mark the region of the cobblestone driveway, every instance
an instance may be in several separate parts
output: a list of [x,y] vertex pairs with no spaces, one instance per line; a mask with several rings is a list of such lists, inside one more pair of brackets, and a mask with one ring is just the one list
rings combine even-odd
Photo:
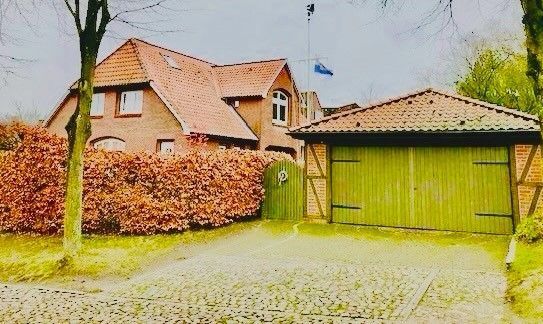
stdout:
[[[0,314],[5,322],[26,322],[31,321],[52,322],[162,322],[166,321],[189,322],[356,322],[376,321],[435,322],[505,322],[509,320],[509,312],[504,300],[505,278],[499,259],[476,244],[434,244],[421,241],[388,239],[386,231],[381,237],[352,237],[338,233],[334,235],[311,235],[300,230],[271,233],[263,227],[214,244],[193,257],[175,262],[162,269],[141,275],[101,293],[91,294],[15,285],[0,286]],[[504,249],[504,240],[481,236],[481,240],[494,241],[495,249]],[[399,256],[412,255],[408,260]]]

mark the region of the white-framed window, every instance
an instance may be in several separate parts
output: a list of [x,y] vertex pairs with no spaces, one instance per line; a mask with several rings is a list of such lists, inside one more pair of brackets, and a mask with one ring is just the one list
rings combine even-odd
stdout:
[[172,57],[168,55],[164,54],[162,54],[162,55],[164,59],[168,64],[169,66],[173,68],[180,69],[180,67],[177,61]]
[[137,91],[126,91],[121,93],[119,113],[122,115],[138,115],[142,113],[143,103],[143,93],[142,89]]
[[283,92],[278,90],[273,92],[272,105],[272,123],[277,125],[286,126],[288,125],[289,104],[289,100],[287,95]]
[[125,142],[119,139],[111,137],[107,138],[100,139],[94,142],[93,146],[95,149],[99,149],[109,151],[125,151],[126,146]]
[[94,93],[92,97],[92,101],[90,115],[92,117],[100,117],[104,115],[105,99],[105,93]]
[[174,153],[174,140],[159,140],[158,142],[158,146],[157,151],[161,154],[169,155]]

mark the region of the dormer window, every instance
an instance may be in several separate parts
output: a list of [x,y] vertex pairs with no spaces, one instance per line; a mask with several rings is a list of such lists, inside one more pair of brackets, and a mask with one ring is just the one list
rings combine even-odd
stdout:
[[168,64],[171,67],[176,69],[180,69],[180,67],[177,61],[172,57],[168,55],[164,54],[162,55],[164,59]]
[[277,125],[284,126],[288,126],[288,118],[289,100],[287,95],[283,92],[278,90],[273,92],[272,105],[272,123]]

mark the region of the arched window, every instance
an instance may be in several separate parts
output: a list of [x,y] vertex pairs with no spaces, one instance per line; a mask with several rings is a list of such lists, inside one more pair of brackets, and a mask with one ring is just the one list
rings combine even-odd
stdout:
[[283,126],[288,126],[289,105],[289,101],[288,96],[283,92],[278,90],[273,92],[272,105],[273,112],[272,119],[272,123]]
[[94,142],[93,146],[95,149],[99,149],[109,151],[124,151],[126,146],[125,142],[117,138],[110,137],[108,138],[103,138],[98,140]]

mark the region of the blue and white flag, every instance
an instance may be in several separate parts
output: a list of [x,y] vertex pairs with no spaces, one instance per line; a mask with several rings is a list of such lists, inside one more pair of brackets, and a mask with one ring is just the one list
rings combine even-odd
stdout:
[[327,75],[333,76],[333,71],[325,67],[321,62],[317,61],[314,66],[314,72],[318,74]]

